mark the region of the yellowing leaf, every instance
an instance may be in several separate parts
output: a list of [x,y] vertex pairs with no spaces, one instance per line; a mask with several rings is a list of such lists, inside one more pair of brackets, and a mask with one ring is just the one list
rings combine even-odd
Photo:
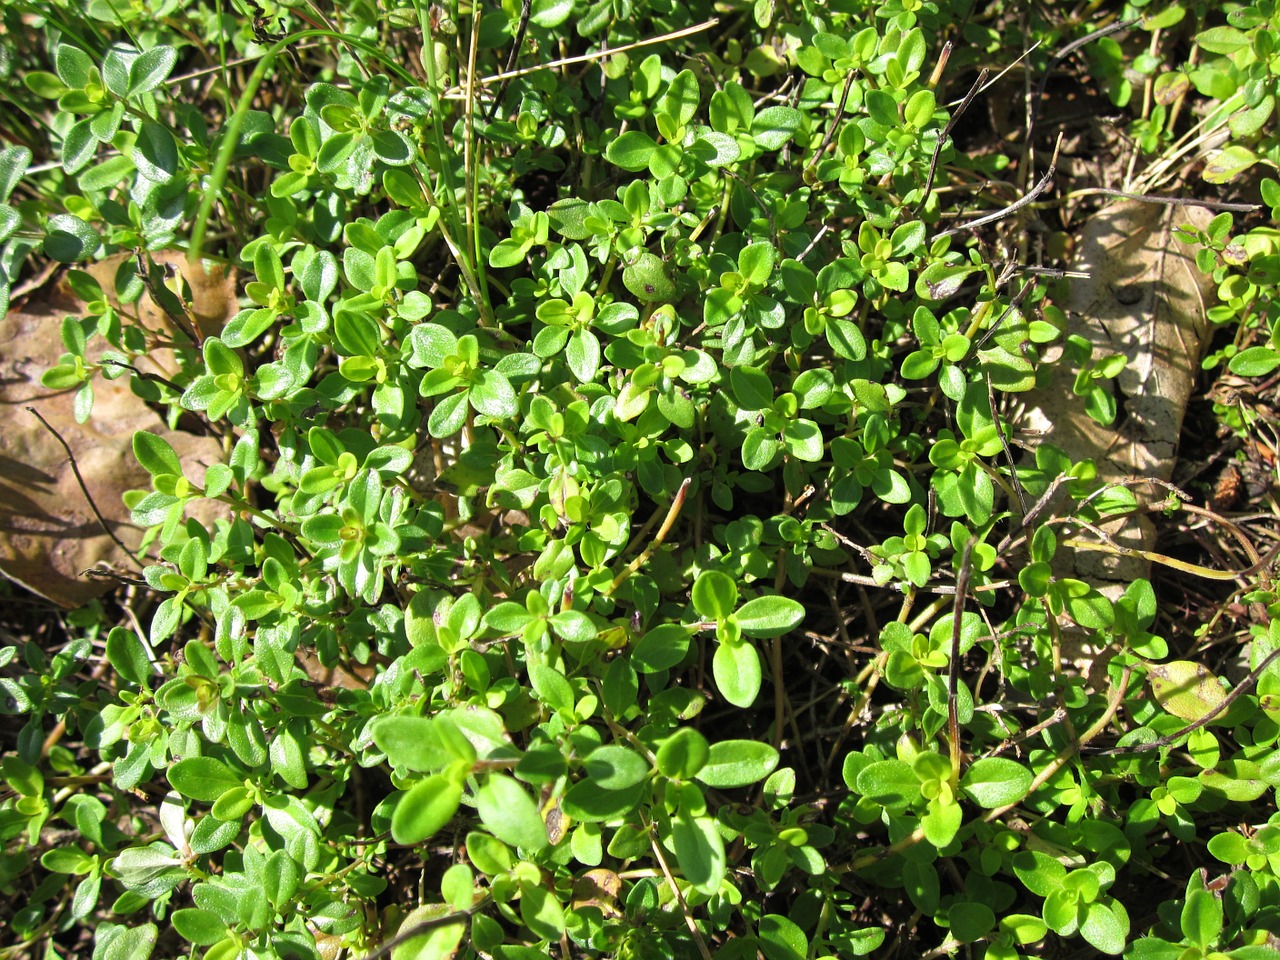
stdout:
[[1203,169],[1202,176],[1207,183],[1221,184],[1232,180],[1258,161],[1258,156],[1244,145],[1232,143],[1226,146],[1211,157]]
[[1190,661],[1173,661],[1163,664],[1149,664],[1147,668],[1148,680],[1154,697],[1165,711],[1187,721],[1198,721],[1217,708],[1225,698],[1226,694],[1215,675],[1201,664]]

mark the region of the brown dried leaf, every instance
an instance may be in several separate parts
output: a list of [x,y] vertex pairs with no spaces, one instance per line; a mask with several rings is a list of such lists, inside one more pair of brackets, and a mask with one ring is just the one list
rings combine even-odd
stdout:
[[[1093,459],[1103,481],[1142,476],[1167,480],[1172,476],[1182,421],[1208,337],[1205,300],[1213,283],[1195,267],[1194,248],[1176,237],[1175,228],[1186,223],[1204,226],[1211,216],[1201,208],[1123,201],[1104,208],[1085,224],[1074,269],[1090,274],[1088,279],[1071,279],[1065,307],[1069,321],[1067,333],[1082,336],[1094,346],[1094,359],[1113,352],[1125,355],[1129,363],[1116,382],[1120,411],[1116,423],[1105,428],[1089,418],[1072,390],[1076,370],[1056,363],[1048,385],[1029,394],[1025,428],[1039,433],[1044,441],[1062,448],[1072,460]],[[1126,583],[1149,572],[1149,562],[1137,557],[1089,552],[1076,554],[1071,570],[1061,572],[1100,585],[1103,581]],[[1106,528],[1118,544],[1149,551],[1153,533],[1147,522],[1133,519]],[[1050,352],[1045,362],[1058,359]]]
[[621,880],[615,872],[602,868],[588,871],[574,882],[571,897],[571,905],[575,909],[585,906],[593,906],[599,908],[604,915],[610,917],[619,915],[616,899],[621,891]]
[[[167,430],[157,414],[129,390],[127,379],[95,381],[95,408],[88,424],[76,424],[73,411],[74,391],[53,392],[40,385],[41,374],[56,363],[62,351],[59,329],[64,311],[47,309],[42,312],[12,312],[0,320],[0,525],[0,572],[62,606],[77,607],[110,590],[112,582],[85,578],[84,571],[95,568],[133,569],[129,559],[101,529],[74,475],[61,444],[26,408],[35,407],[72,449],[90,495],[119,538],[134,550],[143,532],[131,525],[121,497],[126,490],[150,487],[149,477],[132,456],[132,435],[140,429],[155,433],[170,441],[192,480],[201,483],[205,464],[221,461],[221,447],[215,439]],[[211,501],[196,501],[194,510],[207,524],[227,511]]]

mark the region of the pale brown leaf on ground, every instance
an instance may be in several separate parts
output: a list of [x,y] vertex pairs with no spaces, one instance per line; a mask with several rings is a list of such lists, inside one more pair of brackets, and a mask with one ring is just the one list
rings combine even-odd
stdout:
[[[1069,322],[1066,333],[1082,336],[1094,346],[1093,360],[1114,352],[1127,356],[1127,366],[1115,383],[1119,412],[1113,425],[1103,426],[1090,419],[1072,388],[1077,369],[1055,364],[1047,385],[1030,393],[1020,429],[1063,449],[1073,461],[1094,460],[1103,481],[1140,477],[1167,480],[1172,476],[1182,422],[1208,336],[1205,301],[1213,285],[1194,264],[1195,248],[1176,237],[1175,228],[1189,222],[1203,227],[1211,215],[1200,208],[1124,201],[1108,206],[1088,220],[1082,232],[1073,269],[1090,274],[1088,279],[1071,279],[1065,307]],[[1102,586],[1107,583],[1123,584],[1148,574],[1149,562],[1138,557],[1080,551],[1058,572]],[[1141,549],[1151,548],[1152,531],[1145,519],[1127,518],[1107,530],[1121,545]],[[1151,488],[1138,494],[1163,499],[1164,492]],[[1046,364],[1057,358],[1052,352],[1044,358]]]
[[[121,496],[128,489],[150,489],[150,478],[132,456],[132,436],[138,429],[156,433],[171,442],[192,481],[201,482],[206,464],[221,461],[218,440],[167,430],[158,415],[129,390],[127,378],[95,381],[95,406],[88,424],[76,424],[73,411],[74,391],[53,392],[39,384],[44,371],[56,364],[63,350],[59,330],[66,307],[8,314],[0,324],[0,572],[35,592],[65,607],[79,606],[109,590],[113,583],[82,576],[90,568],[109,568],[136,575],[137,569],[101,528],[74,475],[62,445],[26,408],[35,407],[72,448],[90,495],[119,538],[133,550],[143,533],[131,524]],[[211,501],[198,501],[193,505],[207,523],[227,512]]]

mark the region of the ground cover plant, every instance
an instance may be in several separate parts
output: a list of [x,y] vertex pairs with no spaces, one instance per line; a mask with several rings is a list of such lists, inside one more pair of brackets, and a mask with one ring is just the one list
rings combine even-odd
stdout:
[[[79,610],[14,613],[1,651],[0,890],[8,909],[0,957],[397,958],[974,956],[1276,957],[1280,937],[1280,687],[1272,398],[1280,359],[1276,4],[955,2],[570,0],[434,4],[6,3],[0,62],[10,89],[0,161],[0,288],[17,309],[61,281],[80,304],[48,321],[64,352],[41,379],[93,424],[95,392],[124,381],[156,414],[131,447],[151,481],[125,498],[143,541],[113,592]],[[1221,460],[1222,473],[1128,478],[1024,429],[1031,400],[1100,429],[1140,420],[1125,379],[1142,358],[1102,347],[1069,311],[1073,236],[1111,191],[1194,202],[1209,213],[1168,233],[1207,291],[1196,316],[1208,325],[1183,460]],[[192,305],[200,260],[240,272],[232,317],[211,327]],[[1076,571],[1072,553],[1145,562],[1145,574],[1104,582]],[[165,430],[211,437],[217,456],[181,458]],[[1134,547],[1124,526],[1142,517],[1161,537]],[[1068,371],[1064,394],[1043,400],[1053,370]]]

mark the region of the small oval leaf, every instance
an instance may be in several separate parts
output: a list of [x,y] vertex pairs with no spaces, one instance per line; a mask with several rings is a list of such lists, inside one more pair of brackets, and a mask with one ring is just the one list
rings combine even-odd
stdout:
[[428,839],[440,830],[455,814],[460,804],[463,792],[462,782],[447,773],[438,773],[430,776],[410,788],[400,800],[392,816],[391,827],[392,836],[395,842],[403,844],[416,844]]
[[711,745],[708,759],[697,774],[697,779],[707,786],[718,788],[730,788],[746,786],[760,781],[773,772],[779,761],[779,753],[771,744],[750,740],[726,740]]
[[967,796],[981,807],[990,809],[1019,801],[1025,796],[1033,780],[1031,771],[1011,759],[996,757],[987,757],[974,762],[961,779],[960,788]]

